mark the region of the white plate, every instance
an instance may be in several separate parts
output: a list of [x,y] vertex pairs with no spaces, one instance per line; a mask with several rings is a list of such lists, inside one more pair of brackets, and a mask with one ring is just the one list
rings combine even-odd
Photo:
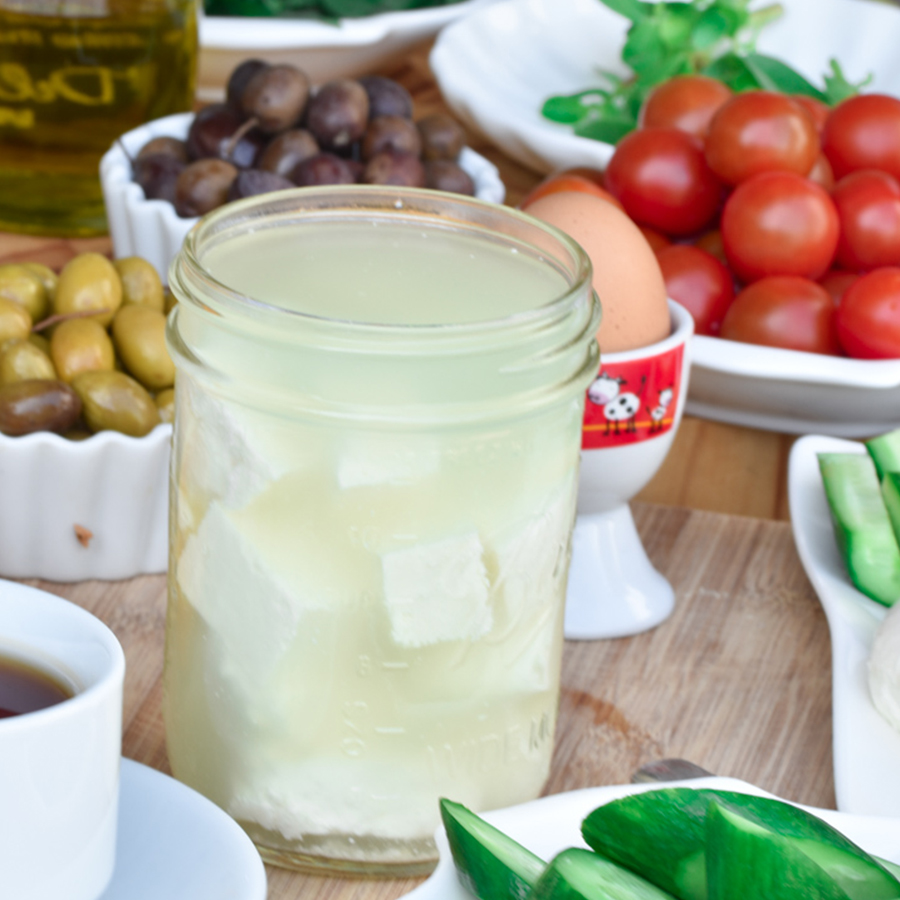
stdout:
[[265,900],[267,891],[266,875],[260,856],[243,830],[226,814],[206,798],[165,774],[130,760],[122,759],[116,863],[112,881],[99,900]]
[[[197,220],[178,217],[172,204],[164,200],[147,200],[142,189],[132,179],[132,169],[127,154],[134,157],[143,145],[152,138],[162,136],[185,138],[193,118],[193,113],[182,113],[154,120],[122,135],[103,157],[100,166],[101,181],[115,258],[137,255],[151,261],[165,283],[168,279],[168,268],[180,249],[184,237]],[[503,203],[505,188],[496,166],[470,148],[464,147],[458,163],[473,178],[477,197],[488,202]]]
[[900,360],[859,360],[741,343],[705,336],[695,336],[692,340],[692,375],[686,412],[697,416],[751,427],[797,434],[817,433],[845,437],[866,437],[891,430],[900,423]]
[[[622,785],[593,788],[553,795],[529,803],[484,814],[484,818],[547,861],[559,851],[571,846],[586,847],[580,835],[581,820],[597,806],[630,794],[667,786],[685,786],[685,782],[668,784]],[[900,862],[900,819],[888,820],[849,815],[827,810],[809,809],[868,851],[891,861]],[[441,828],[436,836],[440,852],[440,861],[435,871],[426,882],[406,895],[411,900],[472,900],[472,895],[458,882],[444,832]],[[757,787],[735,779],[712,777],[690,781],[686,786],[711,788],[771,796]]]
[[416,44],[433,36],[446,24],[495,0],[467,0],[445,6],[377,14],[369,17],[341,19],[337,25],[314,21],[282,18],[203,16],[200,21],[200,53],[197,91],[203,99],[221,99],[228,75],[238,63],[250,57],[300,65],[316,83],[339,77],[353,77],[382,69],[401,58]]
[[[628,23],[597,0],[506,0],[447,27],[438,38],[429,60],[447,103],[464,123],[483,133],[512,158],[541,172],[581,165],[604,167],[612,152],[612,146],[573,135],[569,128],[543,119],[539,109],[548,95],[576,92],[597,83],[595,69],[625,72],[619,59]],[[687,413],[732,423],[793,433],[816,432],[850,437],[872,435],[900,424],[900,360],[876,362],[835,358],[698,337],[693,340],[693,369]],[[758,49],[785,59],[814,81],[819,83],[831,57],[839,59],[848,77],[857,81],[873,71],[875,78],[867,90],[900,94],[900,13],[886,4],[861,0],[784,0],[786,15],[763,32]]]
[[837,806],[842,811],[869,815],[900,816],[900,736],[877,711],[871,701],[867,681],[867,662],[876,630],[886,614],[886,608],[864,596],[852,586],[838,550],[816,456],[822,452],[866,452],[863,444],[825,436],[811,435],[796,441],[790,456],[788,480],[790,512],[795,542],[804,568],[817,593],[829,623],[832,647],[834,772]]

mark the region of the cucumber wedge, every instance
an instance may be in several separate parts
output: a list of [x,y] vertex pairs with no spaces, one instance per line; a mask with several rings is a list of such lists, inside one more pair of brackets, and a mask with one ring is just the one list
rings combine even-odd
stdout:
[[900,541],[900,470],[885,473],[881,484],[884,503],[897,540]]
[[557,855],[546,868],[529,896],[529,900],[672,900],[671,895],[664,892],[639,876],[591,851],[579,848],[570,848]]
[[818,457],[825,490],[833,518],[836,537],[853,584],[863,593],[889,607],[900,598],[900,550],[887,513],[875,467],[870,457],[862,454],[822,453]]
[[879,478],[883,478],[887,472],[900,472],[900,428],[896,430],[869,440],[865,442],[866,448],[876,467]]
[[462,884],[480,900],[524,900],[538,880],[546,867],[546,863],[517,842],[462,805],[446,799],[440,799],[440,810],[458,877]]
[[712,802],[706,817],[708,842],[707,877],[709,900],[731,900],[735,898],[765,898],[769,900],[794,900],[801,897],[809,897],[818,900],[849,900],[848,896],[828,873],[797,848],[794,842],[758,824],[726,804]]
[[707,842],[707,816],[714,803],[783,840],[793,853],[802,853],[809,861],[828,873],[842,891],[853,900],[897,900],[900,896],[900,882],[860,848],[821,820],[793,806],[774,799],[726,791],[670,788],[633,795],[614,801],[593,811],[583,822],[582,833],[588,845],[599,853],[632,870],[682,900],[713,900],[708,878],[711,862]]

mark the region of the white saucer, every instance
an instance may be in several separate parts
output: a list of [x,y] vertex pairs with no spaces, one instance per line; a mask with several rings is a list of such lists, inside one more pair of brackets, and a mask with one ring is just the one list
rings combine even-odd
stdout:
[[121,769],[120,798],[116,865],[112,881],[99,900],[266,900],[267,888],[265,870],[257,850],[244,832],[231,818],[205,797],[161,772],[124,758]]

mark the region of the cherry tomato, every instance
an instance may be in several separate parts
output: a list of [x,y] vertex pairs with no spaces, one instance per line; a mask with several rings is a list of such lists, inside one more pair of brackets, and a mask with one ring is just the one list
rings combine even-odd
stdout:
[[580,175],[559,173],[550,176],[533,188],[520,203],[519,208],[525,211],[530,204],[544,196],[560,192],[582,192],[594,195],[611,203],[624,212],[622,204],[609,192],[592,181]]
[[728,184],[737,184],[763,171],[787,171],[806,176],[820,152],[820,143],[813,120],[807,112],[788,96],[770,91],[751,91],[736,95],[718,110],[712,120],[706,142],[706,159],[712,171]]
[[833,260],[839,237],[838,214],[830,197],[821,187],[798,175],[787,172],[767,172],[755,176],[739,185],[726,202],[720,224],[726,254],[731,267],[741,281],[751,281],[770,275],[793,275],[816,279],[825,273]]
[[725,253],[721,230],[717,229],[713,229],[701,235],[694,243],[695,246],[707,252],[726,265],[728,261]]
[[639,115],[640,127],[656,127],[675,128],[702,138],[707,134],[710,122],[717,109],[733,96],[732,90],[721,81],[704,75],[684,75],[674,77],[654,88],[645,101]]
[[689,311],[694,319],[696,334],[715,335],[719,332],[722,320],[735,295],[731,274],[721,262],[705,251],[694,246],[685,244],[675,244],[658,252],[657,257],[664,279],[668,296],[680,303]]
[[856,273],[837,269],[832,269],[819,279],[818,283],[826,289],[832,297],[833,301],[837,305],[848,287],[861,277]]
[[840,354],[840,348],[836,334],[835,319],[836,311],[831,296],[822,286],[808,279],[794,276],[771,276],[755,282],[742,290],[737,296],[725,315],[720,332],[722,338],[749,343],[824,354]]
[[657,253],[663,249],[672,245],[672,241],[664,234],[652,228],[645,226],[638,226],[654,253]]
[[846,290],[836,311],[836,321],[839,340],[846,353],[853,357],[865,359],[889,359],[900,358],[900,267],[884,267],[873,271],[861,277]]
[[810,180],[818,184],[829,193],[834,189],[835,181],[831,166],[827,158],[824,154],[820,153],[812,167],[807,175]]
[[608,190],[620,200],[629,216],[639,224],[650,226],[671,235],[686,235],[700,230],[710,222],[717,212],[721,195],[721,184],[707,166],[700,142],[692,136],[676,129],[648,128],[631,132],[619,142],[607,167],[605,180]]
[[831,107],[819,100],[807,95],[795,94],[790,96],[792,100],[802,107],[811,117],[815,126],[817,133],[821,134],[822,129],[826,120],[831,112]]
[[837,263],[842,267],[853,270],[867,270],[884,266],[900,265],[900,185],[895,178],[883,172],[870,169],[853,172],[840,180],[831,195],[838,213],[841,231],[837,252]]
[[822,147],[832,166],[835,178],[839,180],[852,171],[867,168],[880,169],[900,180],[900,100],[886,95],[874,94],[864,94],[847,99],[834,108],[826,121],[822,134]]

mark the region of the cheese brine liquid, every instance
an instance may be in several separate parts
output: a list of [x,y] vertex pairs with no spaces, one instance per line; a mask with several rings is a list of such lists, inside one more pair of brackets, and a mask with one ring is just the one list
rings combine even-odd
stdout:
[[[170,762],[176,776],[203,792],[242,823],[268,859],[291,865],[324,865],[344,871],[424,871],[434,862],[439,797],[447,796],[481,810],[537,797],[548,774],[558,699],[564,593],[575,504],[583,390],[570,390],[565,400],[520,411],[504,402],[511,377],[528,389],[535,373],[510,374],[522,345],[533,345],[533,368],[540,370],[544,328],[472,353],[472,333],[429,348],[429,329],[466,328],[542,307],[570,289],[563,273],[543,260],[476,235],[358,219],[341,225],[301,224],[258,231],[210,246],[201,258],[207,272],[234,290],[282,310],[305,313],[303,349],[277,335],[260,351],[257,321],[232,329],[189,304],[181,304],[173,327],[202,367],[179,368],[174,466],[165,710]],[[377,322],[360,345],[315,316],[350,322]],[[226,370],[227,381],[206,378],[206,371]],[[257,397],[250,384],[270,386]]]

